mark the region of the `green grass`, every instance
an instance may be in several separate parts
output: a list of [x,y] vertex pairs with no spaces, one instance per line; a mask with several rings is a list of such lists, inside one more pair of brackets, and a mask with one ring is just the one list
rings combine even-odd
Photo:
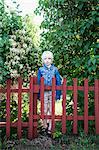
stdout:
[[[64,149],[69,150],[98,150],[99,148],[99,135],[87,135],[82,132],[78,135],[70,135],[64,134],[66,135],[62,135],[59,137],[54,138],[56,139],[51,139],[51,142],[50,147],[47,147],[46,150],[60,150]],[[0,150],[6,150],[10,148],[12,150],[18,150],[17,148],[21,149],[21,150],[25,149],[26,150],[38,150],[38,149],[40,150],[40,145],[42,148],[44,143],[45,145],[46,140],[43,140],[43,138],[46,139],[47,137],[49,143],[50,141],[47,136],[46,138],[45,136],[41,138],[41,142],[39,139],[39,136],[36,140],[35,138],[36,142],[33,141],[35,140],[29,141],[28,139],[14,140],[15,139],[7,141],[5,137],[5,139],[2,144],[0,141]],[[45,148],[43,149],[45,150]]]

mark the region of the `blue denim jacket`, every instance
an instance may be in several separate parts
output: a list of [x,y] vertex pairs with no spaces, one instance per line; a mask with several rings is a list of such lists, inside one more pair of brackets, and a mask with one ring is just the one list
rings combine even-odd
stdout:
[[[44,77],[44,85],[46,85],[51,86],[52,84],[52,78],[55,77],[56,79],[56,85],[61,85],[61,78],[57,68],[52,64],[50,68],[48,68],[44,63],[43,67],[41,67],[39,68],[37,76],[38,80],[38,84],[40,85],[40,81],[41,77]],[[61,91],[60,90],[56,90],[56,100],[59,99],[60,99],[61,93]]]

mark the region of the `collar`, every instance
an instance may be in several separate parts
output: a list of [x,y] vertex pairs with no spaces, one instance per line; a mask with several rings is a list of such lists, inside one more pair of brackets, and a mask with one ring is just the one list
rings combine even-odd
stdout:
[[48,69],[53,70],[54,64],[51,64],[51,67],[49,69],[45,64],[43,65],[45,69],[50,70]]

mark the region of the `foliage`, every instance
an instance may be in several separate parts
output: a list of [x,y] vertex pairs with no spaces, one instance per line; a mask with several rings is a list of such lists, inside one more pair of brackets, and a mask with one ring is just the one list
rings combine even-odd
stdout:
[[37,50],[35,49],[33,44],[32,41],[31,37],[29,37],[29,36],[25,29],[24,28],[20,30],[15,31],[17,32],[13,34],[15,35],[11,35],[9,40],[10,40],[11,44],[12,42],[12,47],[10,48],[10,52],[8,54],[6,58],[6,62],[5,63],[8,67],[9,68],[11,77],[22,76],[25,78],[29,77],[33,72],[34,75],[35,67],[36,69],[38,59],[37,58]]
[[[4,83],[4,82],[7,78],[11,77],[11,78],[20,76],[20,75],[24,78],[28,78],[29,76],[35,74],[33,73],[37,70],[38,60],[39,62],[38,55],[38,50],[33,42],[35,42],[35,36],[33,40],[29,32],[28,26],[26,21],[20,14],[17,6],[16,10],[10,10],[8,6],[7,8],[4,0],[2,0],[0,3],[0,44],[0,83]],[[35,26],[33,26],[32,28],[34,32],[34,36],[37,30],[37,28],[35,32]],[[30,24],[32,26],[31,21]],[[33,33],[32,34],[33,36]],[[39,44],[39,41],[38,42]]]
[[5,13],[4,1],[2,1],[4,0],[0,1],[0,82],[3,82],[8,75],[9,77],[9,72],[8,67],[4,64],[6,60],[6,55],[9,51],[10,42],[9,41],[9,34],[11,34],[12,30],[13,27],[15,29],[16,28],[15,23],[17,22],[13,22],[12,27],[11,24],[11,17],[6,11]]
[[[98,22],[99,21],[98,14],[99,7],[98,2],[98,0],[90,0],[92,1],[84,0],[70,0],[72,1],[64,0],[39,0],[39,5],[37,9],[35,11],[36,14],[40,14],[43,13],[44,20],[41,25],[42,32],[41,37],[41,42],[40,46],[42,51],[49,50],[53,52],[54,54],[55,61],[54,62],[56,66],[58,66],[59,71],[62,76],[67,78],[68,83],[66,84],[68,85],[72,85],[72,78],[78,78],[78,85],[84,85],[83,79],[88,78],[89,80],[89,85],[94,85],[94,81],[95,79],[99,79],[99,72],[98,74],[99,66],[99,54],[98,50],[99,46],[98,31],[99,31]],[[78,112],[81,116],[82,115],[84,111],[84,92],[78,92]],[[89,110],[89,115],[93,115],[94,114],[93,109],[94,111],[94,94],[92,93],[93,94],[88,93],[88,97],[89,103],[88,102]],[[73,94],[69,93],[71,97],[71,99],[67,101],[67,105],[66,110],[67,114],[72,114],[73,112],[72,103],[73,105]],[[91,121],[91,125],[93,126],[93,124]],[[81,123],[82,127],[83,123]]]
[[80,83],[83,78],[89,78],[91,85],[94,79],[99,77],[98,74],[98,69],[99,62],[98,49],[99,45],[98,32],[99,28],[98,27],[98,9],[99,9],[97,0],[93,0],[89,1],[85,0],[70,0],[72,1],[64,0],[54,0],[56,1],[48,0],[39,0],[39,6],[36,10],[35,13],[39,14],[43,11],[44,20],[41,25],[41,27],[43,31],[41,35],[41,47],[42,51],[46,50],[50,50],[54,53],[55,59],[55,63],[58,67],[62,76],[65,76],[70,79],[76,77],[80,79]]
[[[11,122],[13,122],[17,121],[18,117],[17,119],[18,115],[18,95],[14,93],[11,95],[10,106],[11,119],[10,117]],[[29,109],[29,98],[28,94],[22,94],[22,121],[24,122],[25,120],[25,123],[28,119]],[[0,114],[0,121],[6,121],[6,99],[4,94],[2,97],[2,100],[0,100],[0,111],[1,109]]]
[[[16,138],[14,138],[10,140],[7,141],[7,140],[5,137],[3,141],[0,140],[0,149],[13,149],[11,150],[18,149],[33,149],[37,150],[43,147],[43,149],[46,149],[45,146],[45,142],[47,142],[47,149],[56,150],[58,149],[59,150],[64,149],[79,150],[79,149],[86,150],[95,150],[99,149],[99,136],[93,135],[85,135],[82,131],[81,134],[78,136],[74,135],[76,136],[68,135],[63,135],[59,138],[54,139],[50,139],[47,137],[45,137],[41,136],[41,138],[37,138],[32,140],[33,141],[29,141],[29,140],[24,138],[20,140],[16,140]],[[50,143],[50,147],[49,149],[49,145]]]
[[34,44],[34,46],[38,48],[39,51],[40,40],[40,36],[39,33],[40,35],[40,30],[39,25],[36,25],[33,19],[35,18],[35,15],[34,14],[30,16],[28,15],[27,14],[24,18],[25,23],[26,21],[26,28]]
[[[99,60],[98,49],[99,45],[98,32],[99,29],[98,24],[99,19],[98,18],[98,12],[99,6],[97,0],[90,0],[92,1],[84,0],[70,0],[72,1],[64,0],[39,0],[39,6],[34,13],[39,13],[43,12],[44,20],[41,25],[41,29],[43,29],[41,36],[41,43],[39,48],[39,36],[36,35],[38,28],[35,28],[29,16],[22,18],[18,11],[9,11],[6,7],[4,0],[1,0],[0,3],[0,84],[3,84],[7,78],[14,78],[20,76],[20,75],[27,81],[30,75],[34,75],[40,65],[41,65],[40,58],[41,51],[47,50],[51,50],[54,54],[55,60],[54,62],[58,68],[62,76],[67,77],[69,82],[66,84],[71,85],[72,81],[70,80],[76,76],[79,80],[79,85],[83,84],[82,80],[85,78],[89,78],[90,85],[94,84],[93,83],[94,79],[99,78],[98,70],[99,68]],[[28,98],[25,94],[23,97],[23,102],[22,109],[23,107],[22,116],[22,120],[25,121],[27,120],[28,108],[27,109],[28,103]],[[17,101],[12,98],[11,101],[11,115],[12,113],[11,121],[15,121],[17,116]],[[84,93],[80,92],[78,94],[78,113],[82,115],[83,113],[83,103],[84,105],[83,97]],[[70,99],[67,100],[67,115],[72,114],[73,108],[72,109],[73,98],[71,93],[69,93]],[[89,114],[93,115],[93,104],[94,100],[93,93],[89,94],[90,99],[89,104]],[[4,98],[0,107],[2,111],[0,113],[0,119],[5,119],[5,100]],[[72,122],[68,121],[67,126],[69,133],[71,130]],[[60,131],[56,131],[55,135],[58,139],[61,135]],[[81,132],[82,123],[79,123],[80,127]],[[93,124],[91,121],[90,124],[93,128]],[[80,144],[83,145],[84,141]]]
[[[32,26],[31,18],[28,17],[28,20],[27,20],[21,16],[19,11],[18,10],[18,6],[14,0],[14,2],[16,5],[16,10],[10,10],[8,6],[6,6],[6,4],[4,0],[0,1],[0,86],[3,85],[3,87],[5,82],[8,78],[12,78],[13,80],[11,81],[15,82],[15,86],[17,86],[16,79],[16,78],[21,75],[25,81],[24,84],[26,87],[28,83],[27,84],[30,75],[34,75],[37,69],[38,63],[39,62],[38,55],[38,48],[37,44],[40,42],[37,38],[38,42],[34,44],[36,36],[36,31],[37,33],[38,28],[36,28],[36,25]],[[15,121],[17,120],[18,108],[18,101],[17,94],[12,94],[10,102],[11,114],[11,121]],[[6,117],[6,96],[0,93],[0,110],[3,110],[1,111],[0,112],[0,121],[5,121]],[[27,120],[28,108],[28,97],[25,95],[23,95],[22,112],[22,120],[25,121]],[[32,33],[30,33],[30,28],[32,29]],[[30,18],[30,22],[26,22],[29,20]],[[31,37],[34,36],[33,38]]]

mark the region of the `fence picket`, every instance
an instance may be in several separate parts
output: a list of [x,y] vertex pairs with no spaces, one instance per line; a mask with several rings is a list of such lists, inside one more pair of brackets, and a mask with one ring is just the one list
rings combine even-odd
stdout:
[[41,105],[41,119],[44,120],[44,78],[41,78],[40,93],[40,97]]
[[88,79],[85,79],[84,82],[84,130],[87,135],[88,132]]
[[22,79],[20,76],[18,79],[18,117],[17,130],[18,138],[20,139],[22,136],[22,125],[21,118],[22,112],[21,111],[21,107],[22,103],[21,105],[22,101]]
[[95,84],[94,88],[95,92],[95,124],[96,130],[96,134],[99,134],[99,80],[95,80]]
[[63,81],[63,94],[62,107],[63,108],[62,111],[62,132],[63,134],[66,133],[66,78],[64,78]]
[[55,92],[56,90],[55,89],[56,81],[54,77],[52,80],[52,116],[51,114],[52,120],[52,132],[54,132],[55,128]]
[[[36,138],[37,136],[37,132],[38,122],[37,124],[38,120],[34,118],[36,117],[35,116],[37,115],[37,100],[38,96],[37,93],[33,93],[33,138]],[[33,83],[36,84],[37,84],[37,78],[35,77],[33,77]]]
[[10,136],[10,101],[11,87],[11,80],[9,78],[7,81],[7,93],[6,106],[6,135],[8,139]]
[[28,134],[28,138],[31,139],[32,139],[33,131],[33,77],[31,77],[30,80],[30,85],[29,90],[30,88],[30,94],[29,92],[30,96],[29,107],[29,123]]
[[77,79],[75,77],[73,80],[73,100],[74,104],[73,109],[73,133],[76,134],[77,134]]

